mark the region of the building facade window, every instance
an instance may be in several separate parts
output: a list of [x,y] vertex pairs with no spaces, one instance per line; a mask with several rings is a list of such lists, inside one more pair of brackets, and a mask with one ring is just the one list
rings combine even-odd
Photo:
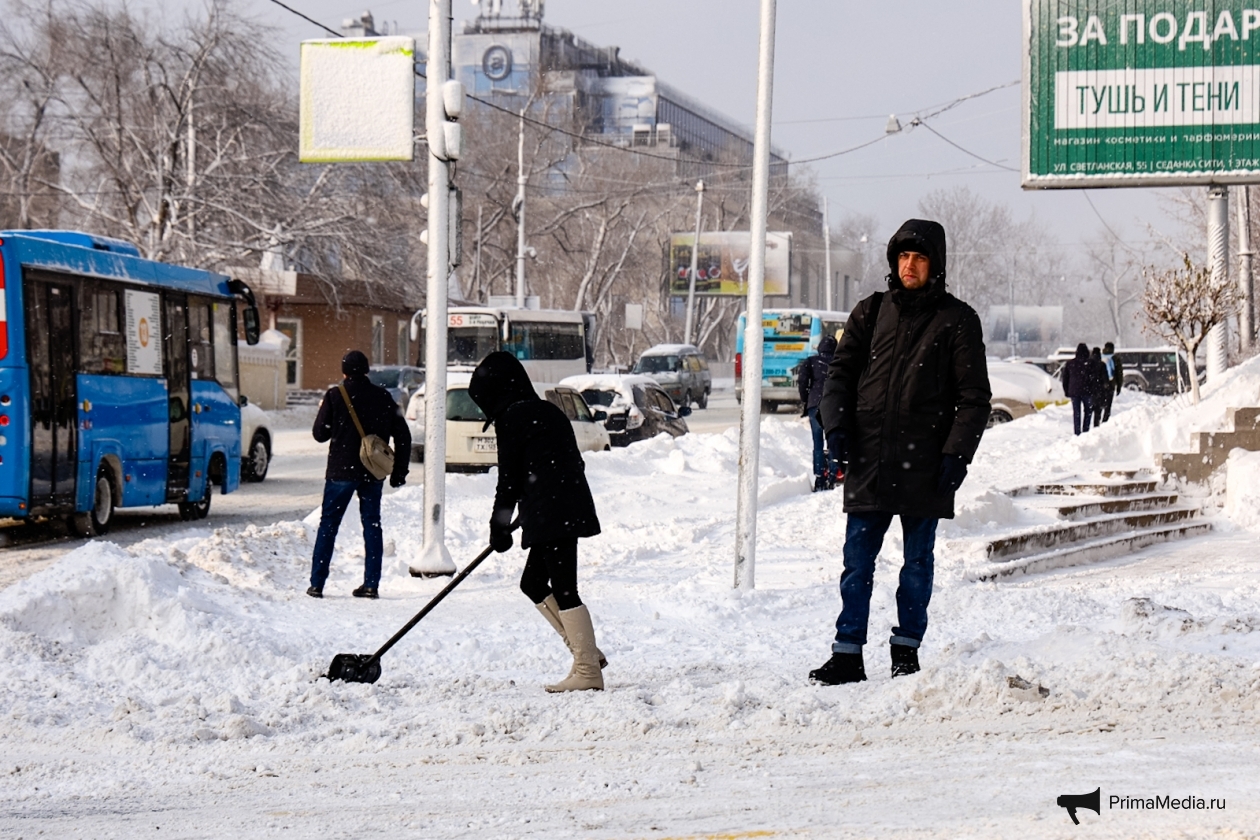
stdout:
[[385,338],[384,317],[374,315],[372,318],[371,365],[381,365],[385,363]]
[[286,386],[290,389],[300,389],[302,385],[302,320],[298,318],[277,318],[275,328],[290,339],[290,343],[286,356]]

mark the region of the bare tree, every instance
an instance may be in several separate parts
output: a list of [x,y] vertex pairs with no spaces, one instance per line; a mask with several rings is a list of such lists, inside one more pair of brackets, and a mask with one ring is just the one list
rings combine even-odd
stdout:
[[1141,298],[1144,316],[1151,331],[1182,348],[1190,361],[1192,397],[1194,403],[1199,403],[1199,384],[1194,372],[1194,360],[1199,345],[1213,327],[1223,323],[1237,312],[1238,289],[1229,283],[1220,284],[1214,281],[1210,266],[1194,264],[1188,254],[1183,254],[1183,267],[1161,271],[1150,269],[1143,272],[1147,284]]
[[1085,253],[1088,263],[1087,273],[1105,292],[1107,303],[1107,313],[1116,346],[1124,345],[1125,325],[1136,313],[1128,314],[1128,310],[1140,301],[1142,293],[1138,279],[1141,275],[1135,253],[1109,230],[1104,230],[1100,236],[1087,243]]

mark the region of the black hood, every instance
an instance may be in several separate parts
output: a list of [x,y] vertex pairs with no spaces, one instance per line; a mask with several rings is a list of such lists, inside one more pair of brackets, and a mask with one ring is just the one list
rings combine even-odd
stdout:
[[834,354],[838,344],[837,339],[831,335],[826,335],[821,338],[817,350],[819,356],[830,361]]
[[911,251],[923,254],[928,257],[930,263],[929,274],[929,285],[943,285],[946,277],[947,253],[946,238],[943,226],[935,221],[912,219],[905,222],[889,241],[887,248],[887,260],[890,268],[889,285],[891,289],[903,289],[897,267],[898,257],[902,252]]
[[487,356],[473,372],[468,390],[471,398],[488,418],[486,426],[500,417],[513,404],[524,400],[539,399],[524,368],[516,357],[506,351],[497,351]]
[[1088,346],[1084,343],[1079,343],[1074,354],[1076,359],[1088,359],[1090,352]]

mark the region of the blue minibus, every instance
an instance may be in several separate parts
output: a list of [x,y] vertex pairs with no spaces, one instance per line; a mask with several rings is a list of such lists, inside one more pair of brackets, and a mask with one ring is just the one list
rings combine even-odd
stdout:
[[184,520],[205,518],[214,485],[227,494],[239,485],[241,448],[237,358],[237,302],[241,301],[246,341],[257,343],[258,313],[251,290],[243,283],[218,274],[147,260],[129,243],[76,231],[0,231],[0,518],[27,520],[67,517],[75,532],[88,536],[107,532],[116,508],[176,504]]
[[[802,361],[816,352],[818,344],[823,335],[829,334],[839,339],[850,313],[805,308],[765,309],[762,316],[763,336],[763,356],[761,398],[761,410],[774,413],[782,404],[800,404],[797,386],[797,369]],[[735,376],[737,400],[742,401],[742,373],[746,312],[738,316],[736,331]]]

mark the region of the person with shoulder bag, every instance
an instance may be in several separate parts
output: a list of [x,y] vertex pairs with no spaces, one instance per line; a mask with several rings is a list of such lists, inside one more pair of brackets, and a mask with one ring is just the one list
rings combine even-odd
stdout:
[[[368,380],[369,362],[362,352],[353,349],[342,359],[343,383],[328,390],[321,403],[312,431],[315,441],[330,443],[320,524],[313,553],[311,579],[307,594],[322,599],[339,527],[352,497],[358,493],[365,548],[364,584],[352,592],[354,597],[374,599],[378,597],[383,551],[380,508],[384,479],[389,476],[391,487],[403,486],[408,472],[411,447],[411,436],[401,411],[389,392]],[[392,437],[393,449],[387,443]]]

